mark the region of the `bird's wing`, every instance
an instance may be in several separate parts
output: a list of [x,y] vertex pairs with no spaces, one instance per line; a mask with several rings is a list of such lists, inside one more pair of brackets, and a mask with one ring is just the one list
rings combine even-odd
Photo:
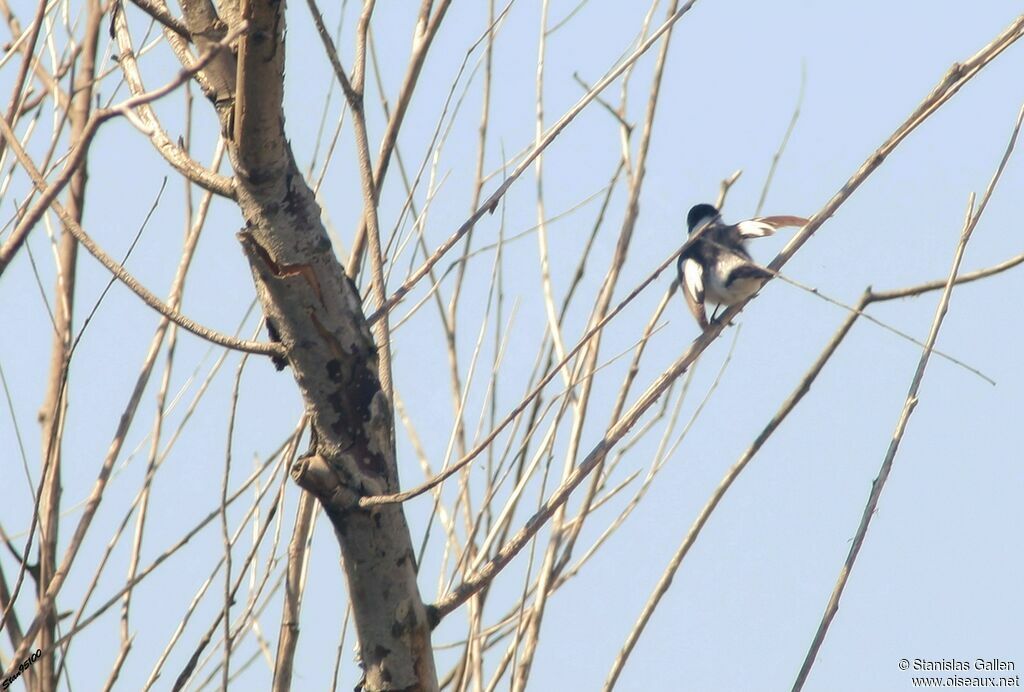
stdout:
[[736,228],[740,236],[745,239],[763,237],[771,235],[775,232],[776,228],[774,225],[768,223],[762,219],[757,218],[743,221],[736,224]]
[[801,217],[784,215],[780,216],[758,217],[738,223],[736,227],[743,238],[763,237],[773,234],[776,229],[787,227],[801,227],[808,223],[807,219]]
[[699,262],[691,258],[681,258],[677,266],[681,290],[686,300],[688,307],[702,329],[706,329],[708,325],[704,307],[704,292],[703,269]]
[[744,263],[736,267],[730,272],[726,283],[729,284],[737,280],[750,279],[758,280],[763,282],[773,278],[774,273],[769,270],[751,262],[752,263]]

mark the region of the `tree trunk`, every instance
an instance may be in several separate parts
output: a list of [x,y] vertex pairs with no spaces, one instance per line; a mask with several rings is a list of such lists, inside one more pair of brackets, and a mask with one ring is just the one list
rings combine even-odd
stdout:
[[393,492],[398,489],[391,403],[381,388],[376,347],[363,314],[360,297],[334,253],[313,194],[297,166],[285,134],[282,106],[284,55],[284,3],[255,0],[240,3],[238,20],[225,10],[220,18],[209,2],[182,2],[184,15],[201,51],[227,34],[224,20],[249,22],[234,58],[225,51],[200,74],[200,83],[218,111],[236,176],[237,201],[246,225],[238,236],[250,265],[271,337],[284,345],[287,361],[303,396],[311,424],[312,449],[291,469],[294,479],[318,498],[332,523],[340,546],[364,670],[364,690],[431,690],[437,687],[430,637],[431,624],[419,593],[411,537],[400,504],[364,510],[357,505],[363,495]]

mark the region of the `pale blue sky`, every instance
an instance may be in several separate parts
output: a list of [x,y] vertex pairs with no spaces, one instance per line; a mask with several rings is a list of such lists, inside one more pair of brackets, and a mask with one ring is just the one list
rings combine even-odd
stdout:
[[[769,193],[764,213],[812,215],[928,93],[953,62],[967,58],[1003,30],[1021,11],[1017,2],[753,2],[701,0],[675,29],[660,98],[639,220],[617,296],[622,297],[683,241],[688,207],[715,198],[721,179],[743,168],[723,212],[730,221],[753,215],[768,167],[794,109],[803,64],[808,78],[801,115]],[[832,692],[913,689],[898,660],[1000,658],[1024,667],[1022,410],[1024,373],[1020,354],[1024,268],[956,291],[937,346],[997,380],[995,387],[944,360],[932,358],[917,407],[841,606],[805,689]],[[920,354],[919,348],[863,321],[857,325],[810,392],[732,488],[692,550],[623,672],[618,689],[789,690],[811,642],[893,431]],[[775,281],[739,317],[742,328],[722,383],[638,510],[585,570],[550,602],[530,688],[596,690],[671,555],[721,477],[767,422],[845,317],[842,309]],[[788,264],[783,273],[849,304],[868,286],[889,289],[947,276],[970,191],[982,193],[1004,150],[1023,98],[1024,46],[1014,45],[908,139]],[[87,495],[156,323],[155,315],[117,285],[94,318],[75,358],[64,502],[73,506]],[[239,358],[232,354],[158,477],[144,554],[151,560],[218,503],[225,443],[228,398]],[[140,134],[117,122],[102,129],[93,161],[85,227],[115,256],[124,252],[168,171]],[[593,83],[630,47],[647,9],[646,3],[593,0],[548,40],[544,119],[554,123],[582,94],[572,74]],[[24,252],[0,280],[0,360],[11,387],[31,466],[39,459],[36,415],[48,362],[48,324]],[[517,1],[497,40],[487,170],[533,141],[538,2]],[[215,523],[142,585],[134,615],[135,643],[120,683],[131,690],[144,680],[221,545]],[[395,333],[395,381],[436,468],[442,462],[452,417],[443,338],[431,305]],[[224,331],[234,330],[254,292],[233,233],[242,223],[232,206],[220,202],[202,239],[183,308],[190,317]],[[592,104],[545,153],[545,196],[549,215],[568,209],[607,184],[619,157],[618,125],[601,107]],[[464,53],[486,26],[486,2],[455,3],[426,65],[399,144],[411,172],[418,167]],[[294,689],[326,689],[343,607],[335,541],[325,520],[316,533]],[[301,407],[290,376],[253,361],[244,375],[235,441],[237,483],[293,429]],[[533,235],[505,248],[505,315],[519,301],[497,405],[502,413],[519,401],[545,325]],[[302,2],[289,7],[287,128],[302,167],[311,160],[329,73]],[[425,227],[428,246],[440,244],[468,216],[480,104],[480,74],[475,76],[439,163],[443,183]],[[1013,158],[966,253],[963,271],[989,266],[1023,251],[1024,161]],[[159,294],[174,274],[182,231],[181,182],[173,178],[128,267]],[[144,452],[116,476],[84,549],[90,557],[63,589],[62,610],[77,605],[96,561],[144,474]],[[350,130],[346,128],[319,196],[346,251],[361,205]],[[404,68],[416,2],[379,2],[373,23],[388,97],[393,99]],[[641,369],[636,392],[645,387],[697,337],[697,327],[677,295]],[[550,228],[555,293],[563,296],[597,210],[594,202]],[[10,534],[26,530],[29,496],[8,414],[0,417],[5,502],[0,519]],[[625,202],[620,188],[590,263],[565,335],[575,344],[611,255]],[[667,273],[613,323],[603,342],[602,362],[634,344],[671,278]],[[471,266],[463,305],[460,355],[468,363],[484,307],[493,254]],[[938,300],[937,293],[872,308],[872,314],[924,340]],[[588,451],[602,435],[628,359],[615,362],[598,378],[583,446]],[[529,172],[511,189],[503,207],[508,235],[534,225],[534,180]],[[682,413],[690,417],[726,356],[735,330],[729,330],[701,359]],[[76,688],[104,678],[116,649],[92,658],[80,643],[68,662]],[[522,587],[525,552],[496,582],[488,615],[496,620]],[[654,51],[638,63],[629,94],[629,121],[643,120]],[[165,671],[169,686],[213,614],[217,599],[199,613]],[[172,389],[183,386],[208,346],[183,334]],[[435,530],[420,574],[424,599],[436,599],[442,544]],[[404,197],[394,164],[382,198],[382,228],[391,231]],[[91,258],[82,257],[80,304],[89,306],[108,278]],[[106,599],[123,579],[128,543],[122,540],[92,606]],[[649,464],[658,435],[636,447],[617,470],[618,480]],[[197,103],[198,151],[211,152],[216,123],[205,103]],[[167,79],[174,67],[164,51],[142,61],[151,89]],[[154,379],[125,451],[142,443],[152,419]],[[404,485],[422,480],[407,439],[399,434],[399,459]],[[54,274],[41,228],[30,241],[48,291]],[[115,608],[84,635],[108,642],[119,635]],[[407,505],[417,545],[431,505],[424,497]],[[464,615],[459,611],[435,633],[435,645],[462,637]],[[598,511],[580,541],[588,546],[621,507]],[[754,257],[766,263],[792,234],[752,243]],[[478,225],[474,246],[497,240],[500,213]],[[482,376],[469,397],[467,419],[474,428],[485,391]],[[172,136],[181,132],[179,103],[159,104]],[[259,662],[238,681],[261,689],[269,676]],[[350,634],[343,659],[343,689],[355,683]],[[552,1],[549,23],[558,22],[577,2]],[[349,66],[354,14],[346,19],[341,47]],[[264,635],[276,643],[277,611],[267,610]],[[382,130],[374,93],[370,137],[377,142]],[[395,313],[402,317],[424,292],[423,285]],[[334,89],[328,121],[336,120],[340,101]],[[567,436],[562,433],[554,448],[557,469]],[[288,530],[297,489],[289,484]],[[408,251],[395,264],[399,275],[409,266]],[[15,568],[6,553],[0,559],[8,576]],[[137,45],[145,28],[135,12]],[[605,95],[617,101],[618,82]]]

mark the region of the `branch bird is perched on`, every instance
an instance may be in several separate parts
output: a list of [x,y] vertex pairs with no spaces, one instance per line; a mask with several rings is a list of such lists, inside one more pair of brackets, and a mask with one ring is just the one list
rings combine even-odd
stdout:
[[697,204],[688,212],[687,222],[690,236],[697,239],[678,257],[677,268],[679,283],[689,308],[703,331],[710,326],[705,311],[705,303],[713,303],[722,306],[731,306],[753,295],[773,276],[772,272],[756,264],[745,247],[746,239],[772,235],[778,228],[806,225],[807,219],[794,216],[758,217],[730,225],[724,223],[717,208],[709,204]]

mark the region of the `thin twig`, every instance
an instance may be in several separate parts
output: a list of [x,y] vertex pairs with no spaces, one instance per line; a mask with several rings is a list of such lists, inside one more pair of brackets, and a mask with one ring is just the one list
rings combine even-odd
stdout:
[[[233,200],[236,194],[234,179],[209,170],[193,159],[174,142],[163,129],[148,101],[137,104],[139,109],[138,118],[144,125],[143,129],[160,155],[176,170],[203,188]],[[125,12],[119,3],[115,3],[113,10],[113,31],[120,50],[118,64],[133,95],[137,97],[146,93],[133,49]],[[165,33],[172,45],[182,52],[179,57],[184,57],[187,71],[192,76],[202,77],[204,68],[228,46],[225,42],[209,42],[210,50],[206,51],[198,60],[192,57],[184,41],[174,33]],[[235,28],[243,30],[247,29],[247,22],[241,20]],[[227,35],[234,35],[234,30]]]
[[688,241],[684,246],[670,254],[659,266],[612,310],[586,333],[562,361],[556,363],[504,419],[475,447],[466,455],[445,471],[417,487],[404,492],[387,495],[367,496],[360,499],[360,506],[366,507],[407,501],[428,491],[453,475],[479,455],[512,421],[516,419],[568,362],[587,345],[591,337],[602,329],[627,306],[693,243]]
[[[369,146],[364,106],[364,94],[367,36],[376,0],[365,0],[358,24],[354,67],[351,83],[346,77],[331,38],[323,31],[319,32],[337,77],[343,88],[352,116],[363,196],[363,223],[366,227],[370,243],[371,281],[377,306],[381,307],[386,299],[386,284],[384,276],[384,260],[381,249],[378,214],[377,210],[379,191],[374,175]],[[389,320],[385,319],[374,325],[379,358],[379,374],[382,390],[389,404],[393,408],[393,391],[391,361],[391,344]],[[314,14],[319,29],[323,26],[318,14]]]
[[[599,321],[607,311],[615,291],[631,245],[640,210],[639,201],[646,175],[646,166],[652,138],[656,112],[673,32],[670,28],[663,36],[655,64],[642,127],[629,181],[625,211],[613,255],[590,318],[591,323]],[[572,540],[565,544],[560,562],[556,556],[563,542],[564,504],[557,508],[552,518],[553,539],[549,541],[544,557],[532,610],[534,614],[526,631],[522,656],[513,679],[523,685],[527,679],[539,639],[539,633],[544,617],[547,599],[556,576],[556,564],[563,564],[571,555],[574,544]],[[561,482],[565,482],[577,465],[594,378],[588,377],[582,383],[572,409],[573,416],[569,439],[565,452]],[[573,381],[594,369],[598,359],[603,332],[599,331],[588,342],[569,380]],[[631,68],[622,79],[622,109],[625,113],[628,78],[634,73]],[[628,157],[630,129],[622,128],[620,134],[623,143],[624,157]],[[678,2],[672,0],[666,11],[666,22],[677,12]],[[645,20],[643,29],[645,33],[658,4],[655,0]],[[587,517],[592,496],[588,493],[580,518]],[[582,528],[581,520],[569,533],[573,538]]]
[[477,222],[485,213],[493,212],[498,202],[517,179],[527,170],[534,160],[575,118],[593,100],[654,45],[661,36],[667,31],[695,4],[697,0],[689,0],[680,8],[626,59],[608,72],[589,93],[585,95],[555,123],[548,130],[540,144],[534,147],[490,196],[442,245],[438,247],[428,260],[415,271],[388,299],[384,306],[369,316],[368,320],[371,324],[381,318],[384,312],[389,311],[409,293],[412,289],[428,272]]
[[302,491],[297,510],[292,536],[288,549],[288,558],[284,605],[282,611],[277,652],[274,665],[272,689],[276,692],[288,692],[291,687],[295,652],[297,647],[299,630],[299,618],[302,600],[304,582],[302,577],[310,554],[306,547],[312,534],[313,518],[317,505],[315,497],[306,491]]
[[969,197],[964,225],[955,253],[952,266],[936,311],[930,332],[908,391],[901,414],[863,512],[861,521],[818,628],[793,686],[794,692],[802,690],[833,619],[839,607],[839,602],[855,562],[864,542],[868,528],[877,508],[881,493],[888,477],[911,415],[919,402],[918,393],[936,339],[946,313],[966,246],[988,203],[1014,148],[1024,117],[1024,105],[1020,110],[1007,148],[976,210],[974,192]]
[[[10,50],[12,55],[14,50],[20,47],[25,52],[15,80],[11,98],[4,120],[14,125],[19,111],[23,95],[22,91],[30,68],[36,61],[35,54],[35,49],[42,27],[48,4],[47,0],[38,0],[36,11],[28,31],[24,34],[25,41],[23,46],[11,46]],[[4,144],[0,141],[0,161],[4,153]]]
[[829,600],[824,614],[793,686],[794,692],[802,690],[832,621],[839,607],[839,602],[857,557],[863,545],[867,530],[876,511],[880,497],[911,415],[919,402],[918,391],[934,344],[948,307],[949,301],[962,258],[975,224],[972,219],[974,196],[970,194],[964,228],[959,240],[951,270],[925,345],[889,446],[864,509],[860,524]]
[[755,217],[760,215],[778,165],[796,125],[800,115],[805,93],[806,79],[806,64],[802,62],[800,85],[797,99],[793,113],[778,149],[773,156],[755,211]]
[[182,38],[188,41],[192,40],[191,34],[182,20],[171,15],[164,3],[151,0],[131,0],[132,3],[162,25]]
[[[283,348],[277,344],[239,340],[198,324],[173,309],[143,286],[120,264],[102,250],[56,199],[51,199],[48,204],[57,214],[67,229],[98,261],[148,305],[179,326],[201,338],[231,349],[262,355],[284,356]],[[13,134],[5,121],[0,120],[0,130],[39,190],[46,196],[50,196],[51,190]]]
[[[579,484],[603,459],[611,448],[679,375],[686,371],[692,363],[742,309],[749,299],[730,308],[692,343],[689,349],[656,379],[634,405],[604,436],[567,479],[526,523],[498,552],[493,558],[436,604],[437,611],[442,617],[456,608],[475,592],[489,584],[495,577],[547,522],[560,505],[564,503]],[[777,271],[884,160],[907,135],[946,102],[971,78],[1021,36],[1024,24],[1022,15],[997,37],[963,65],[956,65],[925,100],[882,146],[858,169],[847,183],[783,250],[769,268]],[[683,248],[688,247],[694,239],[692,235]]]
[[[98,109],[91,114],[68,156],[61,174],[51,184],[46,184],[44,178],[32,164],[8,122],[0,119],[0,134],[5,142],[9,143],[22,166],[29,174],[41,195],[40,201],[22,215],[17,226],[0,249],[0,275],[4,271],[24,242],[28,234],[48,208],[53,208],[60,215],[56,199],[65,186],[70,183],[76,172],[85,160],[92,142],[100,127],[110,119],[120,116],[135,120],[134,109],[142,107],[147,109],[152,102],[172,93],[188,81],[245,30],[244,26],[230,34],[220,43],[213,44],[190,68],[182,69],[168,84],[149,92],[142,91],[140,83],[138,93],[122,102],[108,108]],[[214,186],[213,192],[224,194]],[[198,163],[188,159],[197,167],[202,168]]]
[[[698,515],[669,563],[617,657],[607,679],[605,689],[612,688],[651,616],[669,587],[683,560],[725,494],[757,453],[808,392],[818,376],[870,302],[906,297],[938,289],[946,286],[946,281],[927,283],[903,289],[876,294],[869,289],[864,292],[856,308],[851,312],[797,386],[753,442],[727,472]],[[955,283],[965,283],[989,276],[1024,262],[1024,254],[998,265],[958,277]],[[1000,173],[1005,165],[1020,126],[1018,119],[1011,142],[998,169]],[[986,194],[986,203],[995,182],[995,177]]]
[[[450,5],[452,0],[441,0],[431,16],[429,12],[432,2],[424,2],[422,7],[413,42],[413,47],[402,84],[392,112],[387,122],[378,153],[377,166],[373,169],[374,191],[374,198],[379,199],[391,157],[397,143],[397,138],[428,52]],[[353,279],[358,273],[361,261],[366,230],[364,223],[357,232],[347,269]],[[321,32],[322,40],[325,35]]]

